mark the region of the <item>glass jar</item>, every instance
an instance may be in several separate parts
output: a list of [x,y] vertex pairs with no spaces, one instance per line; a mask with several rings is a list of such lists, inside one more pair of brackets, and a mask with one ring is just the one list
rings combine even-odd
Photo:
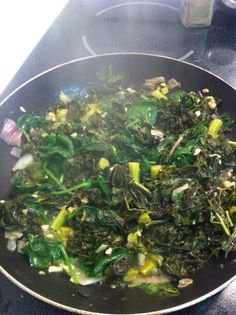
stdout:
[[180,19],[182,23],[185,27],[205,27],[210,25],[211,24],[214,8],[214,0],[181,0],[180,7]]

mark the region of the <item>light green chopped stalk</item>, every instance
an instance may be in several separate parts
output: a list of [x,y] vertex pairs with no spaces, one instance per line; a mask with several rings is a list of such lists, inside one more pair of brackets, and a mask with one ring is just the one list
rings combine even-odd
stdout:
[[92,116],[96,113],[97,113],[101,112],[98,104],[94,103],[92,104],[90,104],[89,109],[86,113],[85,115],[80,118],[80,121],[83,123],[87,122],[90,118]]
[[63,239],[61,235],[56,231],[55,230],[51,230],[51,234],[53,235],[56,240],[62,243],[63,243]]
[[[64,179],[64,175],[62,173],[59,180],[60,183],[62,183]],[[64,188],[65,188],[63,185],[61,186]]]
[[228,143],[234,148],[236,148],[236,141],[234,141],[228,140]]
[[164,259],[165,258],[161,255],[160,254],[148,253],[147,257],[153,261],[160,267],[161,267]]
[[139,188],[145,192],[149,194],[151,194],[150,190],[145,187],[145,186],[140,183],[136,181],[133,181],[134,184]]
[[165,99],[167,100],[168,98],[164,95],[166,94],[163,94],[160,88],[161,87],[157,87],[157,89],[153,91],[152,91],[151,95],[157,99],[158,100]]
[[61,195],[69,193],[73,191],[78,190],[82,188],[89,188],[92,184],[92,182],[90,181],[84,181],[86,182],[81,182],[81,183],[70,188],[59,191],[55,191],[50,193],[52,195]]
[[73,269],[70,259],[68,256],[64,247],[61,243],[59,246],[63,256],[68,268],[70,276],[72,277],[73,281],[75,284],[79,284],[79,281],[77,276]]
[[142,212],[138,219],[138,223],[141,224],[146,224],[151,222],[151,219],[148,213],[147,212],[143,212],[143,214]]
[[152,166],[151,167],[150,172],[150,176],[151,180],[155,180],[157,176],[163,168],[163,165],[154,165]]
[[223,229],[227,236],[231,236],[230,232],[228,228],[225,224],[221,216],[216,212],[215,214],[219,221]]
[[107,158],[101,157],[98,163],[98,169],[100,170],[104,170],[110,166],[109,160],[105,159]]
[[232,217],[235,213],[236,215],[236,206],[232,206],[229,210],[229,213]]
[[138,182],[140,181],[140,163],[136,162],[129,162],[128,164],[129,170],[129,174],[132,180]]
[[155,263],[151,260],[147,260],[140,268],[139,270],[141,274],[146,275],[150,274],[149,273],[154,271],[156,267]]
[[165,86],[160,89],[161,93],[165,95],[168,94],[169,90],[167,86]]
[[126,273],[123,279],[125,283],[126,282],[131,282],[135,280],[138,276],[138,270],[132,267],[130,267]]
[[67,117],[68,109],[60,108],[59,107],[56,111],[56,121],[61,123],[65,122]]
[[226,210],[226,216],[228,220],[230,227],[233,227],[234,225],[230,216],[229,211]]
[[128,243],[130,243],[134,244],[138,243],[138,233],[136,232],[132,232],[128,234],[127,239]]
[[216,137],[220,130],[223,124],[223,122],[219,119],[215,118],[217,119],[213,119],[210,123],[208,129],[208,135],[212,136],[213,138],[217,138]]
[[56,231],[65,223],[68,213],[65,209],[61,209],[60,211],[54,220],[51,225],[51,228]]

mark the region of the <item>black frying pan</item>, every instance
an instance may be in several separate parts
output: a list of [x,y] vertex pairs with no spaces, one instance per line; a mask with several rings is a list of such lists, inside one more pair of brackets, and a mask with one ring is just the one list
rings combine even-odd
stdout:
[[[13,282],[36,297],[44,301],[71,311],[87,314],[96,313],[119,314],[149,313],[156,312],[164,313],[174,311],[194,304],[214,294],[222,289],[236,277],[236,266],[235,262],[236,254],[231,254],[226,261],[223,257],[212,260],[199,272],[195,275],[193,285],[182,290],[180,296],[167,298],[158,298],[147,294],[137,289],[113,289],[107,286],[90,286],[85,288],[89,295],[88,299],[80,296],[78,287],[69,282],[67,276],[62,274],[52,274],[40,277],[37,270],[30,268],[27,258],[19,254],[7,251],[3,231],[0,231],[0,270]],[[65,91],[69,96],[74,94],[79,89],[88,88],[90,82],[97,84],[96,73],[102,66],[111,64],[114,72],[124,74],[127,83],[140,87],[145,79],[159,75],[163,75],[167,78],[174,78],[181,82],[184,90],[196,90],[204,88],[208,88],[212,94],[223,99],[222,110],[236,117],[236,91],[224,81],[210,73],[192,65],[169,58],[150,55],[136,54],[112,54],[76,60],[54,68],[34,78],[15,91],[0,104],[0,127],[6,117],[15,119],[21,115],[19,107],[24,106],[28,112],[43,113],[49,105],[55,103],[61,90]],[[10,188],[10,181],[11,169],[15,161],[9,154],[11,148],[0,140],[0,199],[6,198]],[[222,263],[224,268],[219,268]]]

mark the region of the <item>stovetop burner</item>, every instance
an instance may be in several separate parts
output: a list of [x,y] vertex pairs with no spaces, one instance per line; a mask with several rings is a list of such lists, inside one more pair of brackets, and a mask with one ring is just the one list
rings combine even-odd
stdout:
[[85,44],[90,53],[95,54],[114,52],[132,52],[137,51],[147,53],[153,53],[165,55],[177,58],[181,57],[186,52],[181,44],[183,40],[183,27],[179,21],[179,13],[178,8],[166,4],[154,2],[132,2],[111,6],[97,12],[91,19],[91,23],[83,38]]
[[235,56],[236,46],[236,28],[235,17],[227,15],[217,7],[220,0],[216,0],[216,9],[211,26],[207,28],[184,28],[179,19],[179,0],[156,0],[148,1],[102,0],[98,1],[90,0],[70,0],[67,6],[29,57],[5,91],[1,95],[2,99],[20,84],[46,69],[71,60],[92,55],[115,52],[137,52],[164,55],[196,64],[220,76],[236,87],[236,79],[234,75],[236,68]]
[[[117,3],[117,1],[109,1],[109,6],[101,6],[92,11],[86,11],[88,19],[82,38],[82,41],[87,52],[92,55],[116,52],[138,52],[159,54],[194,63],[210,70],[221,76],[226,78],[228,73],[232,71],[236,71],[235,52],[236,46],[236,41],[232,40],[232,34],[236,29],[236,23],[232,30],[232,19],[225,17],[223,25],[221,13],[215,11],[215,17],[212,24],[209,28],[194,28],[188,29],[184,28],[179,19],[179,10],[178,1],[153,2],[147,1],[142,1]],[[231,27],[230,33],[225,26]],[[230,74],[230,80],[236,81]]]

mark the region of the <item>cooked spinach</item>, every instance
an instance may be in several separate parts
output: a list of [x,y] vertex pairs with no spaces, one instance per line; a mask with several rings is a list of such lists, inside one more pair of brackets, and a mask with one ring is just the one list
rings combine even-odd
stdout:
[[[197,92],[188,92],[170,87],[164,83],[156,84],[155,89],[126,87],[121,75],[112,76],[112,69],[104,67],[97,73],[100,83],[98,87],[88,90],[83,97],[79,96],[62,105],[61,101],[44,116],[24,115],[18,119],[17,126],[23,132],[22,151],[33,155],[34,162],[23,170],[17,170],[12,178],[12,189],[8,200],[0,204],[0,226],[13,233],[20,232],[26,245],[21,251],[29,257],[31,267],[46,268],[53,265],[62,266],[72,278],[73,282],[84,284],[102,281],[111,284],[125,284],[142,288],[145,292],[161,296],[169,296],[179,294],[175,281],[191,276],[212,258],[222,253],[226,256],[233,248],[236,241],[236,201],[234,169],[235,165],[236,143],[226,139],[232,125],[232,119],[218,110],[219,99]],[[161,278],[161,282],[154,283],[153,279]]]

